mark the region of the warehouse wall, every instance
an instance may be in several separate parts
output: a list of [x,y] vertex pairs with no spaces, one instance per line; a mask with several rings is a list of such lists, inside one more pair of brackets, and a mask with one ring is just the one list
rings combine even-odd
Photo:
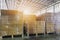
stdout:
[[14,10],[18,9],[21,2],[22,1],[14,0],[0,0],[0,9],[7,9]]
[[7,4],[6,6],[5,0],[0,0],[0,9],[7,9]]
[[55,23],[56,33],[59,34],[60,34],[60,12],[58,13],[56,13],[55,16]]

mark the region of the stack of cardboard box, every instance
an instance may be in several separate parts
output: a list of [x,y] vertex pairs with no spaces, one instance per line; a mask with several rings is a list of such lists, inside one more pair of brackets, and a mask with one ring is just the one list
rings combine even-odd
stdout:
[[[53,17],[53,13],[45,13],[37,17],[37,21],[44,21],[45,22],[45,26],[44,24],[45,28],[45,32],[50,33],[54,33],[54,25],[53,20],[54,22]],[[41,24],[40,26],[42,27]],[[43,24],[43,23],[42,22],[42,24]],[[44,27],[43,27],[43,28],[44,28]]]
[[[5,31],[7,35],[16,35],[14,34],[18,35],[16,34],[22,34],[23,30],[23,13],[16,10],[1,10],[1,18],[0,21],[1,21],[0,25],[1,23],[0,28],[3,33],[3,31]],[[3,25],[3,28],[2,27]],[[1,28],[2,28],[2,29],[1,29]]]

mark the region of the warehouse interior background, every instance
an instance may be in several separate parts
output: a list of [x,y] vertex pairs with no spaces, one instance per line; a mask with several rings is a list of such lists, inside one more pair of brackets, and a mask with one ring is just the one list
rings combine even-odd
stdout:
[[60,0],[0,0],[0,39],[3,40],[60,40]]

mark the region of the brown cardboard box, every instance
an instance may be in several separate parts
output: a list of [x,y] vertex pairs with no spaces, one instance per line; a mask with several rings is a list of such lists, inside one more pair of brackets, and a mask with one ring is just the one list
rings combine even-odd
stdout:
[[47,22],[46,25],[47,33],[53,33],[54,31],[54,24],[51,22]]
[[36,23],[37,27],[36,25],[37,31],[37,33],[44,33],[45,31],[45,21],[37,21]]

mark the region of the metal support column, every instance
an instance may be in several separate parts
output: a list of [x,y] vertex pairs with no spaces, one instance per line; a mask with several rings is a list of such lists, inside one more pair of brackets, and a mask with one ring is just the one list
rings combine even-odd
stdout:
[[7,0],[5,0],[5,1],[7,8],[8,9],[9,9],[8,5]]
[[[53,5],[53,12],[54,14],[53,15],[54,25],[55,35],[56,33],[56,25],[55,14],[55,5]],[[53,4],[54,3],[56,2],[53,0]]]
[[35,23],[36,28],[35,32],[36,30],[36,38],[38,36],[37,29],[37,23],[36,25],[37,20]]

